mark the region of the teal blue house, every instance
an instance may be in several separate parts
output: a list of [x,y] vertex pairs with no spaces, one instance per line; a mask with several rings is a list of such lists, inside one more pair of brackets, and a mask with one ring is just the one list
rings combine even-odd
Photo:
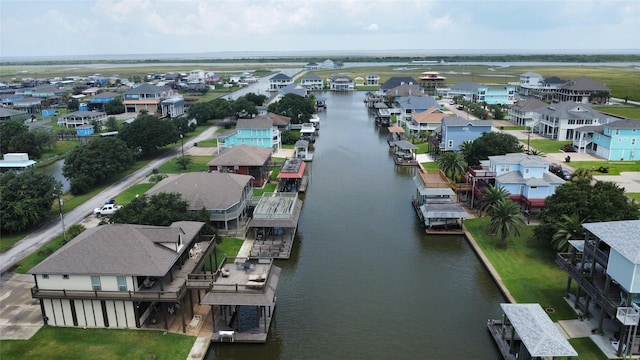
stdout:
[[263,117],[248,119],[238,119],[235,131],[226,134],[222,134],[218,139],[218,149],[219,151],[225,148],[229,148],[240,145],[247,145],[267,148],[271,148],[275,151],[279,150],[281,146],[280,131],[271,118]]
[[637,160],[640,156],[640,121],[632,119],[620,119],[604,125],[594,126],[585,126],[576,129],[573,144],[574,148],[579,152],[591,153],[604,159],[609,160]]
[[491,132],[492,124],[490,121],[476,120],[469,120],[456,116],[452,117],[444,117],[442,120],[440,129],[435,130],[440,139],[440,143],[439,146],[441,151],[458,151],[461,144],[466,141],[472,141],[482,136],[482,133]]

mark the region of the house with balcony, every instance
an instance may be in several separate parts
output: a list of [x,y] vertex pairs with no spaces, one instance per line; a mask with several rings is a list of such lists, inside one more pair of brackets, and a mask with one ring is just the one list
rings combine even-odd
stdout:
[[51,326],[87,328],[141,328],[158,324],[167,331],[173,321],[181,322],[183,333],[187,331],[187,319],[193,317],[194,303],[200,299],[200,290],[208,290],[210,281],[204,286],[190,285],[188,278],[194,274],[206,275],[205,264],[209,262],[215,248],[215,237],[201,234],[203,222],[179,221],[167,226],[158,226],[123,224],[110,224],[89,228],[30,270],[35,283],[31,291],[32,297],[39,301],[44,324]]
[[604,125],[592,126],[584,126],[575,129],[575,133],[573,145],[577,152],[581,152],[590,153],[610,161],[615,160],[625,161],[628,160],[636,160],[640,155],[640,121],[633,119],[620,119],[608,123]]
[[502,187],[509,192],[509,198],[520,204],[526,214],[530,214],[539,210],[545,206],[545,199],[555,193],[555,189],[566,182],[549,171],[550,162],[543,157],[531,155],[524,153],[511,153],[506,155],[489,156],[489,160],[482,165],[469,167],[468,171],[463,177],[465,181],[471,183],[473,188],[472,206],[484,196],[484,189],[490,185]]
[[1,107],[0,108],[0,122],[13,121],[24,121],[28,119],[29,118],[29,114],[25,111],[14,110],[9,108]]
[[527,72],[520,75],[519,83],[517,83],[518,93],[525,98],[537,99],[543,101],[551,101],[556,90],[566,83],[568,81],[555,77],[544,78],[541,74],[531,72]]
[[564,102],[549,104],[544,107],[535,109],[531,111],[534,124],[533,130],[543,136],[560,141],[572,140],[576,137],[575,129],[585,126],[594,126],[603,125],[618,119],[610,115],[606,115],[593,109],[588,103],[579,103],[572,101],[566,101]]
[[57,117],[59,118],[57,122],[58,126],[63,126],[67,128],[75,128],[84,125],[92,125],[94,121],[101,124],[107,120],[107,113],[100,111],[77,111]]
[[468,215],[465,209],[460,203],[454,202],[453,196],[458,192],[468,191],[468,184],[456,184],[446,177],[444,173],[440,170],[429,169],[431,170],[419,169],[416,176],[413,177],[416,187],[416,194],[412,198],[412,204],[422,226],[426,228],[428,233],[433,229],[443,228],[448,229],[462,229],[462,222]]
[[89,100],[89,105],[91,109],[98,108],[104,111],[105,104],[116,99],[121,98],[121,94],[116,93],[112,92],[104,92],[93,95]]
[[441,75],[439,72],[433,71],[426,71],[428,72],[423,72],[419,78],[420,84],[426,93],[436,95],[437,89],[441,89],[446,87],[446,77]]
[[396,107],[399,108],[403,118],[402,120],[405,121],[411,119],[412,115],[421,113],[433,108],[438,109],[442,108],[440,106],[434,98],[430,96],[422,96],[411,95],[407,96],[400,97],[396,99]]
[[368,74],[365,79],[365,85],[370,86],[378,86],[379,84],[380,79],[379,75],[375,74]]
[[306,75],[300,80],[300,85],[304,87],[309,91],[314,90],[320,90],[324,89],[324,81],[321,77],[316,74],[312,73],[310,73]]
[[421,131],[427,131],[429,132],[434,131],[440,127],[443,119],[446,115],[439,107],[433,106],[426,110],[418,113],[412,113],[410,118],[402,117],[402,120],[398,119],[399,125],[405,127],[407,134],[417,134]]
[[278,73],[270,78],[269,81],[269,87],[268,91],[277,91],[282,88],[283,88],[288,85],[293,84],[293,79],[289,76],[283,73]]
[[160,105],[165,100],[180,97],[175,91],[168,87],[158,86],[147,83],[144,84],[126,91],[123,96],[123,104],[125,107],[125,112],[133,112],[137,113],[143,110],[147,110],[150,115],[155,115],[160,117],[171,116],[177,116],[178,113],[183,114],[184,112],[184,103],[182,110],[177,108],[173,108],[174,113],[169,105]]
[[540,108],[548,107],[548,104],[542,101],[535,98],[530,98],[528,99],[521,99],[517,101],[508,108],[508,113],[510,117],[510,121],[515,124],[521,126],[526,126],[530,128],[534,127],[537,123],[537,118],[534,122],[534,111]]
[[442,152],[447,151],[459,151],[461,145],[466,141],[472,141],[482,136],[482,133],[491,132],[492,126],[491,122],[480,120],[470,120],[455,116],[447,116],[442,119],[440,128],[436,130],[434,136],[430,138],[430,142]]
[[252,176],[230,172],[194,172],[168,177],[159,182],[145,193],[150,196],[162,193],[180,193],[183,200],[189,204],[188,210],[195,212],[204,209],[210,213],[210,222],[227,231],[231,228],[236,229],[247,216],[246,205],[252,195],[253,187],[251,183]]
[[[640,339],[633,329],[638,323],[638,315],[637,306],[640,302],[640,224],[640,220],[624,220],[593,223],[586,223],[582,225],[585,231],[585,239],[570,240],[570,250],[565,253],[557,253],[556,262],[567,274],[566,296],[573,305],[585,315],[596,317],[598,326],[594,331],[598,334],[603,334],[606,322],[613,321],[617,355],[621,357],[625,344],[634,344],[630,352],[632,356],[640,354]],[[630,325],[626,320],[632,317]]]
[[472,82],[461,82],[451,86],[447,92],[447,96],[450,97],[462,96],[465,100],[476,103],[485,103],[489,105],[499,104],[504,105],[514,104],[516,97],[515,85],[483,85]]
[[329,90],[339,92],[351,91],[355,89],[355,85],[354,81],[351,77],[344,75],[332,75],[327,78]]
[[218,139],[218,152],[225,148],[229,148],[240,145],[248,145],[272,149],[274,152],[281,148],[281,144],[280,131],[272,119],[265,117],[258,117],[251,119],[238,119],[235,130],[233,131],[221,134]]
[[248,175],[252,177],[250,181],[253,187],[260,188],[269,180],[270,170],[269,165],[271,161],[272,150],[267,148],[245,145],[239,145],[225,150],[208,163],[209,171],[213,172],[230,173]]
[[380,87],[380,93],[384,95],[391,89],[395,88],[401,85],[419,85],[419,82],[411,77],[401,76],[396,77],[392,77],[386,80]]
[[604,104],[608,103],[611,93],[610,89],[605,84],[598,82],[586,77],[580,77],[580,78],[568,81],[555,90],[553,97],[553,102],[574,102],[588,104]]
[[384,96],[388,97],[392,97],[398,100],[399,98],[413,96],[424,96],[424,92],[421,86],[417,84],[403,84],[396,87],[389,89]]

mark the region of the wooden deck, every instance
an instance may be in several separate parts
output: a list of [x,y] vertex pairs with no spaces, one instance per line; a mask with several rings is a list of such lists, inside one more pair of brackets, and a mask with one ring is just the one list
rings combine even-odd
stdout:
[[[516,356],[510,352],[510,347],[507,341],[503,339],[502,332],[502,320],[489,320],[487,323],[487,328],[494,340],[502,355],[505,360],[517,360]],[[507,330],[507,336],[510,336],[511,331]]]

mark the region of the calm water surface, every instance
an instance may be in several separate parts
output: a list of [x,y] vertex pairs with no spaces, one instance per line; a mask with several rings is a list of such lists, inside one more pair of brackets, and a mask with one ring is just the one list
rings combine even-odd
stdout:
[[426,236],[418,224],[409,200],[416,190],[413,181],[414,169],[396,167],[389,154],[386,129],[377,130],[363,103],[364,92],[346,94],[326,93],[328,109],[322,113],[320,135],[315,145],[315,156],[309,170],[311,176],[299,225],[299,236],[291,260],[276,262],[283,270],[277,291],[278,304],[267,345],[213,344],[207,359],[496,359],[500,357],[485,327],[486,319],[500,317],[499,304],[504,298],[463,237],[453,236]]

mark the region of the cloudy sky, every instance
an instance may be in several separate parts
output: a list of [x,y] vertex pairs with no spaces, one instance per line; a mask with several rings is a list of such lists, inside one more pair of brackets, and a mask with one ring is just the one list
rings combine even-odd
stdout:
[[616,49],[640,53],[640,0],[503,0],[499,1],[423,0],[141,0],[0,0],[0,57],[59,56],[117,54],[167,54],[270,51],[282,52],[301,51],[391,51],[401,49],[427,50],[437,54],[446,54],[448,50],[477,52],[506,49],[515,52],[537,51],[552,52],[610,51]]

